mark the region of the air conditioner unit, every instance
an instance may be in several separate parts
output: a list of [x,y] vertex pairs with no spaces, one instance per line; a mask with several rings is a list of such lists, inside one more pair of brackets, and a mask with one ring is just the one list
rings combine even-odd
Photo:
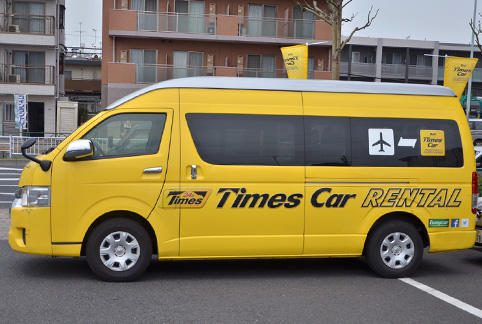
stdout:
[[19,33],[20,31],[19,25],[15,25],[11,24],[13,25],[8,25],[8,32],[14,32]]
[[206,30],[206,33],[209,34],[215,34],[215,27],[213,26],[208,26]]
[[13,83],[20,83],[20,75],[18,74],[9,74],[8,77],[8,82]]

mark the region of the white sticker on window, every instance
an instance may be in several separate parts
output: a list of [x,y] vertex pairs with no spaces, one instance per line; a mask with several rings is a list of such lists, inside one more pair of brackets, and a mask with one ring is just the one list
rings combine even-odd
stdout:
[[369,155],[394,155],[395,153],[394,136],[393,129],[368,129],[369,143]]

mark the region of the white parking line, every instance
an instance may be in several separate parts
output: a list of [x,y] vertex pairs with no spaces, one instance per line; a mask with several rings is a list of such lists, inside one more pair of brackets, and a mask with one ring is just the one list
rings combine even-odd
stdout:
[[421,283],[409,278],[400,278],[399,280],[406,283],[427,293],[446,302],[463,310],[473,315],[482,319],[482,310],[474,307],[470,305],[448,295]]

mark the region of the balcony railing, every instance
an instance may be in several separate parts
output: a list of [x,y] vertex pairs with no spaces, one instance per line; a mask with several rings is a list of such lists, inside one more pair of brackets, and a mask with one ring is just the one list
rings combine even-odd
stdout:
[[[137,31],[170,32],[194,34],[217,35],[217,31],[218,15],[197,15],[174,13],[137,12]],[[238,19],[238,35],[233,36],[263,37],[298,39],[315,39],[315,20],[294,20],[267,18],[253,18],[240,16]]]
[[55,31],[55,18],[52,16],[32,15],[10,14],[1,14],[3,17],[3,24],[0,28],[0,31],[10,33],[25,33],[47,35],[54,35]]
[[0,64],[0,82],[5,83],[17,83],[40,84],[54,84],[54,76],[55,66],[41,66],[27,65],[5,64]]
[[172,14],[165,13],[145,12],[138,12],[138,31],[171,32],[197,34],[203,34],[216,35],[216,16],[210,15],[193,15],[176,13]]
[[[375,77],[376,75],[376,64],[374,63],[356,63],[352,62],[351,65],[351,76],[370,77]],[[340,72],[343,76],[348,74],[348,62],[340,62]]]
[[256,37],[286,38],[295,39],[314,39],[315,33],[315,20],[293,20],[269,18],[240,17],[240,21],[239,36]]
[[[482,82],[482,68],[475,68],[472,75],[472,82]],[[439,81],[443,81],[444,79],[445,68],[443,66],[439,66],[438,69],[438,79]]]
[[[406,64],[382,64],[382,78],[393,78],[404,79],[406,75]],[[408,79],[423,79],[428,80],[432,79],[432,67],[423,66],[409,65],[408,70]]]
[[214,68],[202,67],[187,67],[183,68],[179,67],[174,67],[171,65],[161,65],[149,64],[147,65],[136,65],[136,78],[135,76],[136,83],[155,83],[166,80],[178,78],[197,76],[210,76],[214,75]]

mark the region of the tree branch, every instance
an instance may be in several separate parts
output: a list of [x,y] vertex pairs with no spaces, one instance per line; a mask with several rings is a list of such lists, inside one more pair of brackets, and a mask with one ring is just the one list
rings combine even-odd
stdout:
[[345,46],[351,39],[356,32],[364,29],[370,26],[373,21],[376,17],[379,11],[379,9],[378,8],[375,14],[371,19],[370,16],[373,9],[373,5],[368,13],[367,22],[364,26],[360,27],[356,27],[345,40],[341,43],[339,48],[336,50],[340,53]]
[[482,47],[480,43],[479,36],[479,35],[482,31],[481,29],[480,22],[478,28],[476,27],[474,21],[473,23],[472,18],[469,24],[469,25],[471,28],[476,40],[477,45],[480,51],[482,52]]

